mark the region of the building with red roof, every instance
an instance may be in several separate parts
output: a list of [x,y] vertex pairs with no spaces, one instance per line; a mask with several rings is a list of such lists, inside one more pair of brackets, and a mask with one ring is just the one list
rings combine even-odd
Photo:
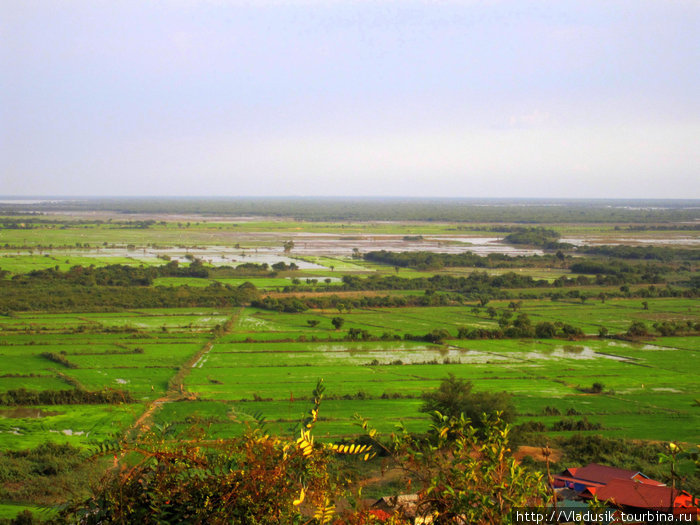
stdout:
[[574,467],[566,469],[562,474],[554,476],[554,488],[570,488],[579,493],[591,488],[602,487],[612,480],[617,479],[631,480],[639,483],[659,486],[663,486],[664,484],[655,480],[651,479],[639,471],[627,470],[594,463],[591,463],[584,467]]
[[564,493],[568,489],[572,489],[581,499],[589,499],[596,498],[626,512],[639,511],[664,512],[672,511],[676,514],[688,514],[694,517],[698,516],[698,510],[692,496],[687,492],[669,487],[658,481],[651,479],[640,472],[622,469],[592,463],[584,467],[567,469],[559,475],[554,476],[554,487],[558,493]]
[[666,510],[676,507],[688,508],[692,507],[692,496],[688,493],[671,487],[647,484],[627,479],[612,479],[604,486],[597,489],[594,494],[600,501],[608,501],[616,506],[638,509]]

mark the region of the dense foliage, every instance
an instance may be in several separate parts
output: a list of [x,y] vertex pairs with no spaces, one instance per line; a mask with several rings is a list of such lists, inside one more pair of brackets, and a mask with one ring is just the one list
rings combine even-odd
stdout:
[[34,391],[21,388],[22,389],[15,389],[0,393],[0,405],[59,405],[82,404],[106,404],[133,403],[137,402],[129,391],[109,389],[98,391],[91,391],[78,389]]
[[206,287],[190,287],[186,286],[174,287],[120,286],[78,284],[59,281],[0,281],[0,312],[36,310],[53,311],[109,311],[117,309],[206,306],[219,307],[245,304],[257,297],[258,293],[254,285],[247,283],[236,287],[215,282]]
[[100,464],[89,459],[85,451],[70,445],[47,442],[30,449],[0,451],[0,498],[4,501],[30,501],[47,504],[52,504],[65,499],[67,493],[87,495],[88,481],[96,481],[103,470]]
[[547,261],[551,263],[556,259],[552,256],[510,256],[498,253],[494,253],[482,256],[468,251],[460,253],[442,253],[426,251],[396,252],[382,250],[366,252],[363,256],[365,260],[402,268],[409,267],[421,270],[432,270],[447,267],[503,268],[512,268],[544,265]]
[[[418,516],[430,515],[435,524],[455,523],[458,518],[470,523],[500,524],[512,522],[511,510],[517,507],[546,503],[548,496],[543,477],[518,465],[509,454],[508,442],[509,428],[496,418],[489,421],[480,437],[464,418],[440,418],[433,427],[432,440],[419,439],[405,431],[393,435],[390,444],[382,443],[366,421],[362,424],[367,433],[364,444],[318,444],[311,433],[318,416],[320,398],[317,386],[314,406],[304,421],[298,439],[268,436],[258,427],[237,438],[206,443],[198,439],[164,440],[159,434],[149,434],[125,449],[140,458],[135,465],[112,471],[93,497],[85,502],[77,502],[63,513],[63,519],[87,524],[132,523],[208,523],[285,524],[369,523],[372,514],[360,506],[339,512],[337,503],[348,500],[351,479],[336,459],[349,455],[368,461],[379,453],[406,472],[406,481],[415,480],[417,484],[416,512]],[[394,524],[408,523],[397,514],[389,517]]]
[[450,374],[447,378],[443,379],[437,389],[425,392],[422,397],[424,402],[421,411],[430,413],[436,423],[444,417],[459,419],[463,417],[469,421],[474,428],[483,429],[498,415],[504,422],[510,422],[515,418],[516,412],[511,396],[505,392],[495,393],[473,391],[473,383]]
[[[563,245],[557,242],[561,236],[557,231],[541,227],[531,227],[529,228],[521,228],[507,235],[504,239],[505,242],[518,245],[530,245],[537,246],[548,249],[554,249],[561,248]],[[571,247],[571,245],[566,246]]]
[[593,255],[627,259],[637,259],[663,261],[681,260],[694,261],[700,260],[700,250],[689,248],[673,248],[665,246],[640,246],[618,245],[609,246],[607,245],[600,245],[598,246],[587,246],[578,248],[577,252]]

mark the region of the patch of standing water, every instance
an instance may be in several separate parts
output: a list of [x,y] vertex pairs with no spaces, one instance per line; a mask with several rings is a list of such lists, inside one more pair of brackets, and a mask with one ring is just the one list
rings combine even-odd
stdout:
[[379,347],[374,348],[368,347],[347,347],[343,345],[330,345],[318,347],[323,353],[323,357],[330,361],[341,361],[364,365],[373,364],[384,365],[393,363],[404,364],[439,363],[443,362],[467,364],[480,364],[497,361],[506,361],[507,358],[499,355],[456,347],[445,348],[423,347],[394,348],[390,349]]
[[41,418],[63,414],[63,412],[53,411],[46,411],[39,409],[27,407],[20,407],[12,409],[0,411],[0,418]]
[[644,246],[649,245],[670,245],[693,246],[700,245],[700,238],[696,237],[683,236],[670,239],[666,238],[645,238],[625,237],[605,238],[607,237],[595,238],[562,238],[559,242],[572,244],[576,246],[591,245],[640,245]]
[[61,433],[67,436],[89,436],[89,432],[81,431],[75,431],[71,429],[64,429],[62,430],[49,430],[49,432],[54,433]]
[[[279,246],[260,246],[256,248],[236,248],[232,245],[239,242],[238,237],[234,238],[231,246],[214,245],[192,248],[114,247],[67,250],[45,250],[41,252],[60,258],[81,257],[127,257],[138,261],[151,262],[158,258],[166,256],[173,260],[187,262],[188,257],[195,257],[213,265],[225,265],[236,266],[243,263],[272,264],[277,262],[294,263],[301,269],[325,269],[326,266],[293,258],[298,255],[315,255],[341,257],[350,257],[356,248],[360,253],[383,250],[392,251],[432,251],[442,253],[458,253],[471,252],[479,254],[500,253],[508,255],[524,255],[543,254],[542,250],[530,248],[518,247],[502,243],[502,239],[497,237],[437,236],[426,237],[421,240],[405,240],[401,235],[389,235],[347,236],[331,234],[316,235],[303,233],[294,233],[283,235],[272,235],[263,232],[239,239],[241,242],[266,240],[274,242],[279,241]],[[293,238],[295,245],[291,253],[285,253],[282,249],[283,242]]]
[[568,345],[563,347],[558,347],[552,350],[544,351],[536,351],[521,354],[524,359],[532,360],[533,359],[541,360],[560,359],[589,360],[592,359],[602,358],[625,362],[634,362],[633,358],[598,352],[587,346],[572,346]]

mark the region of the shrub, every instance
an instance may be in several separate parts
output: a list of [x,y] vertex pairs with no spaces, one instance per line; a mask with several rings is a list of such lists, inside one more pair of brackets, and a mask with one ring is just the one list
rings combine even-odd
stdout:
[[648,331],[647,327],[645,323],[641,321],[633,321],[627,331],[627,335],[633,337],[642,337],[648,335]]
[[[472,392],[473,386],[471,382],[460,379],[451,374],[447,378],[443,379],[439,387],[435,390],[423,393],[422,398],[424,402],[421,411],[430,413],[439,420],[444,416],[454,418],[465,417],[477,428],[483,428],[486,423],[484,416],[491,418],[498,413],[501,420],[508,422],[514,419],[516,412],[510,395],[504,392],[498,393]],[[437,411],[439,416],[434,415]]]
[[[517,463],[509,453],[509,427],[496,415],[486,423],[484,432],[479,432],[462,417],[437,416],[431,430],[432,440],[419,439],[404,430],[394,437],[389,455],[398,467],[403,469],[417,484],[416,516],[425,517],[430,516],[431,522],[437,525],[461,523],[497,524],[510,523],[512,509],[546,504],[549,500],[548,490],[542,474],[533,473]],[[365,421],[362,426],[372,435],[373,431]]]

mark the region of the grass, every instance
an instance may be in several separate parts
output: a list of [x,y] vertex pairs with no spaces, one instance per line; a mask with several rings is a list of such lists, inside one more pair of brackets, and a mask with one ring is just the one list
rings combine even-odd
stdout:
[[133,404],[129,405],[56,405],[32,407],[50,415],[39,417],[8,417],[13,413],[7,409],[0,409],[0,448],[14,450],[32,448],[44,442],[67,443],[76,446],[88,446],[96,441],[111,439],[116,435],[120,435],[144,409],[143,404]]
[[20,513],[26,510],[31,511],[36,520],[37,517],[41,519],[48,518],[54,514],[53,509],[36,505],[27,504],[5,503],[0,503],[0,519],[6,519],[10,520],[15,518]]
[[[376,342],[283,342],[219,343],[189,376],[187,388],[203,398],[226,404],[244,406],[247,411],[261,410],[269,419],[285,419],[282,407],[290,397],[298,401],[306,396],[318,378],[323,378],[330,395],[352,397],[342,401],[348,412],[341,418],[333,417],[328,426],[329,435],[336,436],[354,432],[351,414],[358,412],[371,417],[364,409],[383,396],[411,396],[407,399],[390,399],[397,418],[425,418],[416,408],[421,393],[436,386],[449,372],[472,381],[478,390],[511,392],[524,420],[540,417],[545,406],[554,406],[564,413],[571,408],[604,425],[603,434],[644,439],[676,439],[700,442],[700,413],[695,406],[697,375],[687,369],[687,362],[698,362],[696,337],[676,337],[636,343],[595,339],[576,342],[557,340],[451,340],[440,346],[400,341]],[[385,321],[395,327],[449,325],[456,319],[465,321],[471,316],[462,309],[446,308],[409,309],[383,310],[373,318],[376,324]],[[233,335],[265,333],[292,327],[292,319],[299,316],[246,309]],[[358,326],[367,326],[371,313],[359,310],[346,317]],[[584,391],[595,382],[604,382],[607,394],[591,395]],[[658,303],[659,308],[683,310],[682,301]],[[309,330],[296,318],[296,328],[301,331]],[[443,363],[447,358],[452,364],[418,364],[430,361]],[[390,365],[399,358],[404,365]],[[374,361],[380,365],[365,366]]]

